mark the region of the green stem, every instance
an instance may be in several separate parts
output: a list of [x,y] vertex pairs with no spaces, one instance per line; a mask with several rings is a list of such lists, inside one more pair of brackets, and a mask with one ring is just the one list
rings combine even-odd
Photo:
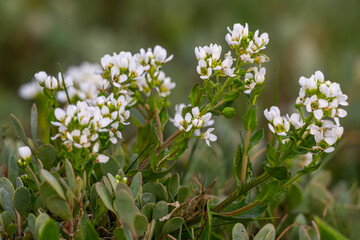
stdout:
[[[174,141],[177,137],[181,135],[182,131],[180,130],[178,130],[172,134],[169,138],[164,141],[164,142],[156,151],[157,154],[163,150]],[[139,170],[144,169],[148,164],[150,159],[148,156],[140,165],[138,168]]]
[[[241,191],[236,191],[234,192],[224,200],[221,202],[210,211],[215,212],[219,212],[243,195],[253,188],[262,183],[266,181],[271,176],[267,173],[265,172],[253,180],[243,186],[240,190]],[[186,222],[187,225],[193,225],[197,223],[201,220],[201,215],[199,215],[191,219]]]
[[[66,83],[65,85],[65,80],[62,69],[60,65],[60,63],[58,63],[58,67],[61,75],[64,87],[65,92],[67,97],[67,99],[70,105],[71,104],[72,104],[68,93]],[[61,84],[60,85],[61,87]]]
[[245,185],[246,180],[247,162],[248,159],[247,152],[249,144],[251,132],[248,129],[246,136],[244,150],[242,161],[241,177],[241,181],[242,185]]
[[219,214],[230,216],[238,215],[239,214],[247,211],[254,207],[255,207],[261,204],[262,202],[263,201],[259,200],[257,201],[256,201],[241,208],[230,212],[222,212]]

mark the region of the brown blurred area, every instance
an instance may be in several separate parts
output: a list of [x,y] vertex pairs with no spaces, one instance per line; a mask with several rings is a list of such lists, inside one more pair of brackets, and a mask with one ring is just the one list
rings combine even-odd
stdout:
[[[196,71],[196,61],[194,55],[194,47],[216,42],[223,46],[223,54],[228,51],[224,37],[227,32],[226,27],[238,22],[243,24],[247,21],[252,31],[268,32],[270,36],[270,43],[265,51],[271,60],[266,66],[267,70],[267,87],[259,101],[259,114],[260,124],[265,128],[265,121],[260,112],[273,104],[275,83],[278,80],[278,104],[283,113],[294,111],[291,106],[295,100],[298,93],[298,80],[301,75],[308,77],[317,70],[322,70],[328,80],[340,83],[343,91],[349,96],[348,117],[341,122],[345,127],[344,143],[327,166],[339,180],[345,178],[351,181],[360,180],[360,94],[360,27],[360,0],[280,1],[271,0],[267,1],[229,1],[201,0],[197,1],[183,0],[141,0],[75,1],[66,0],[58,1],[32,0],[1,0],[0,8],[0,125],[9,125],[10,121],[9,114],[13,113],[26,123],[30,112],[31,102],[20,99],[17,92],[20,85],[30,80],[36,72],[43,70],[51,74],[56,74],[58,62],[65,69],[72,65],[77,65],[84,61],[98,62],[104,54],[126,50],[134,52],[141,48],[153,47],[158,44],[166,48],[170,54],[174,54],[174,58],[164,69],[177,85],[171,96],[172,103],[185,102],[192,85],[199,80]],[[219,122],[239,131],[239,120],[241,116],[237,114],[237,119]],[[225,134],[219,133],[218,145],[226,145]]]

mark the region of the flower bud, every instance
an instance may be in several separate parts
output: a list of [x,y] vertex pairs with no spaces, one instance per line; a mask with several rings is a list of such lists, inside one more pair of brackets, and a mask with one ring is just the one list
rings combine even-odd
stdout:
[[225,117],[227,118],[231,118],[235,116],[236,112],[234,108],[232,107],[225,107],[222,112]]
[[19,153],[20,158],[23,160],[25,160],[25,161],[30,159],[31,161],[32,156],[31,149],[27,146],[23,146],[25,147],[19,147],[18,151]]

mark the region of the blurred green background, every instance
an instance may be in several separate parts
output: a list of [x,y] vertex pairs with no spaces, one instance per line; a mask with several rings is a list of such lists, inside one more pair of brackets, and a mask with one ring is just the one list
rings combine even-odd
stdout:
[[[98,1],[80,0],[76,1],[64,0],[60,1],[30,0],[0,0],[0,126],[10,124],[10,113],[14,113],[28,127],[31,102],[20,99],[17,92],[20,85],[30,80],[36,72],[43,70],[51,74],[56,74],[58,62],[65,69],[72,65],[79,65],[82,61],[99,62],[104,54],[126,50],[134,52],[141,48],[153,47],[158,44],[166,48],[170,54],[174,54],[174,59],[163,68],[177,85],[170,98],[173,104],[187,101],[187,96],[193,84],[199,81],[193,47],[216,43],[223,45],[223,53],[227,52],[228,48],[224,39],[227,25],[232,27],[233,23],[249,23],[251,31],[269,32],[270,42],[265,52],[272,60],[265,65],[267,69],[267,86],[260,100],[258,117],[262,127],[266,127],[262,111],[274,104],[274,92],[276,79],[278,79],[278,102],[282,113],[290,112],[299,90],[298,80],[301,75],[308,77],[317,70],[323,71],[327,79],[340,83],[343,91],[349,96],[348,117],[341,122],[344,126],[345,132],[342,146],[326,166],[335,177],[334,182],[345,180],[349,185],[360,180],[360,93],[360,11],[360,0],[328,0],[278,1],[272,0],[264,1],[174,0],[122,1],[118,0]],[[240,140],[239,134],[241,113],[245,109],[239,102],[240,112],[235,119],[217,121],[218,142],[207,154],[217,156],[214,165],[207,162],[209,158],[203,156],[198,165],[207,164],[208,167],[201,170],[211,179],[220,174],[230,177],[233,157],[236,145]],[[168,127],[169,132],[175,129]]]

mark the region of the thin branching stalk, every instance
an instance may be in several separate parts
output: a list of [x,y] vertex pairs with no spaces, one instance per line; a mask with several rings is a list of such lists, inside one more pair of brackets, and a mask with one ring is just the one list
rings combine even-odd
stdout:
[[241,179],[242,186],[243,185],[245,185],[246,179],[247,166],[248,154],[248,149],[250,138],[251,133],[248,129],[246,136],[245,142],[244,151],[242,159]]

